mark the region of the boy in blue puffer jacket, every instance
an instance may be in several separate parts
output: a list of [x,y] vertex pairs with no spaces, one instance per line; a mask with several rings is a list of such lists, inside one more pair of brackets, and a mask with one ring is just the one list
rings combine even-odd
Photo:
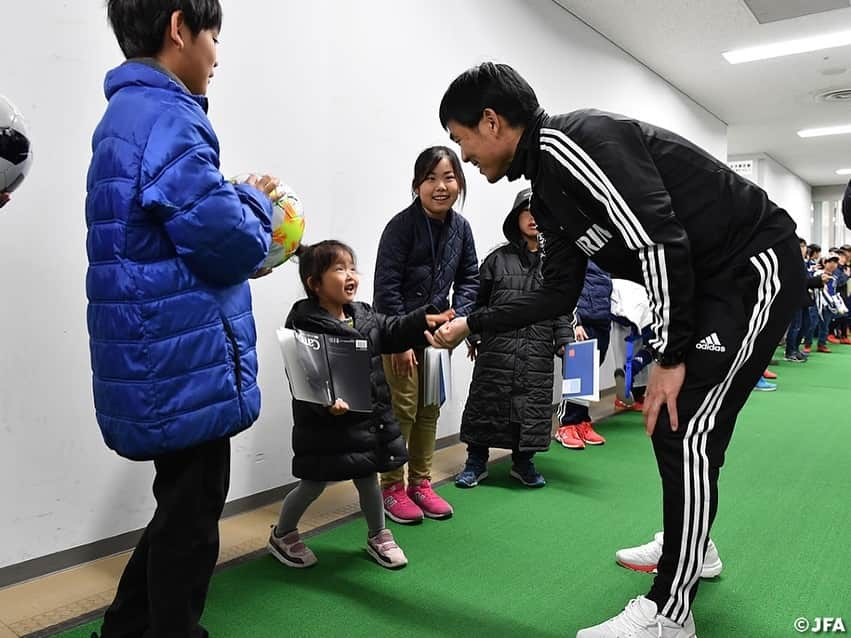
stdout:
[[258,270],[270,247],[272,203],[269,197],[278,181],[268,176],[233,187],[219,172],[219,143],[207,117],[207,85],[216,64],[216,44],[222,16],[219,0],[108,0],[108,17],[127,62],[107,73],[104,87],[109,104],[94,134],[87,183],[88,314],[95,409],[106,444],[122,456],[134,460],[154,460],[156,474],[152,488],[158,505],[122,576],[115,599],[105,614],[101,636],[208,636],[199,623],[219,547],[218,524],[229,485],[230,437],[252,425],[260,411],[260,392],[256,382],[255,329],[247,278],[266,273]]

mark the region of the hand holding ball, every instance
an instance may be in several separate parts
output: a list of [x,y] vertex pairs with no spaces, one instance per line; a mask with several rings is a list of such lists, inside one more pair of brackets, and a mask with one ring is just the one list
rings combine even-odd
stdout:
[[272,232],[272,243],[267,257],[261,266],[260,271],[275,268],[285,262],[294,254],[300,243],[304,232],[305,222],[302,202],[298,195],[287,185],[279,182],[276,178],[266,175],[259,177],[255,175],[241,175],[232,179],[232,183],[246,183],[265,193],[273,201]]

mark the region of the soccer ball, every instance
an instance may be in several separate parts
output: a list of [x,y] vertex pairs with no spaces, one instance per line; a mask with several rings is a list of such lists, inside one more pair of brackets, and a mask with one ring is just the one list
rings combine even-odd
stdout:
[[8,99],[0,94],[0,192],[13,192],[25,178],[32,163],[32,155],[31,146],[23,116]]
[[[305,222],[302,203],[299,197],[288,185],[281,183],[272,194],[273,205],[272,228],[272,240],[269,252],[261,268],[275,268],[285,262],[294,254],[300,243],[304,232]],[[250,175],[241,175],[229,180],[233,183],[244,183]]]

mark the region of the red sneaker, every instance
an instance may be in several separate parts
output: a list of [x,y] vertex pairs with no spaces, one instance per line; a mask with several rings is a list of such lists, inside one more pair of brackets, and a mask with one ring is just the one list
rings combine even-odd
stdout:
[[592,423],[588,422],[582,422],[576,426],[577,433],[584,443],[588,445],[605,445],[606,439],[596,432],[593,428]]
[[833,344],[838,344],[840,343],[840,339],[835,336],[836,335],[831,334],[827,336],[827,341]]
[[769,370],[764,370],[766,371],[762,374],[763,378],[771,380],[772,379],[776,379],[777,375],[771,371]]
[[638,400],[633,403],[633,404],[631,408],[633,411],[639,412],[639,413],[643,411],[643,400]]
[[631,408],[633,404],[625,402],[615,396],[614,404],[615,410],[626,410]]
[[840,344],[849,345],[851,345],[851,338],[848,338],[846,337],[839,340]]
[[563,447],[570,449],[585,449],[585,443],[577,430],[577,426],[573,425],[567,425],[559,428],[556,434],[556,440],[560,442]]
[[820,353],[831,353],[832,351],[825,345],[818,345],[817,350]]
[[810,354],[811,352],[811,346],[805,344],[803,347],[802,352],[806,354]]

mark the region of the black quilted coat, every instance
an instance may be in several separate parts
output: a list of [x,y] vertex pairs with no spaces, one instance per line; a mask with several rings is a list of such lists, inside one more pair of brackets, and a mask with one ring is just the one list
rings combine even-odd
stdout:
[[[484,333],[474,338],[480,339],[473,377],[462,420],[460,437],[462,441],[476,445],[525,451],[544,451],[550,444],[553,390],[553,358],[559,347],[573,340],[570,316],[561,316],[557,320],[543,322],[505,333]],[[515,209],[509,215],[502,229],[510,243],[493,251],[484,261],[480,269],[480,288],[475,308],[502,302],[539,287],[542,282],[538,253],[529,252],[517,226],[520,209]]]
[[[385,227],[379,244],[375,268],[373,301],[376,311],[389,315],[402,315],[429,304],[442,311],[452,307],[458,316],[466,316],[475,303],[478,286],[478,262],[471,228],[466,219],[454,210],[450,210],[437,239],[437,249],[433,251],[432,230],[418,198],[408,208],[394,216]],[[424,338],[418,345],[425,345]],[[450,289],[452,293],[452,300],[450,305]]]
[[389,317],[375,312],[367,303],[355,302],[346,308],[346,313],[354,319],[354,329],[334,318],[313,300],[305,298],[294,305],[286,321],[286,327],[327,334],[334,334],[367,339],[371,361],[370,377],[374,408],[371,414],[349,412],[341,416],[332,416],[326,407],[296,400],[292,401],[294,422],[292,439],[294,454],[292,469],[295,477],[318,481],[336,481],[363,477],[372,473],[389,471],[407,463],[407,448],[391,408],[390,393],[384,377],[381,355],[404,351],[421,338],[426,327],[425,314],[435,310],[426,306],[403,317]]

